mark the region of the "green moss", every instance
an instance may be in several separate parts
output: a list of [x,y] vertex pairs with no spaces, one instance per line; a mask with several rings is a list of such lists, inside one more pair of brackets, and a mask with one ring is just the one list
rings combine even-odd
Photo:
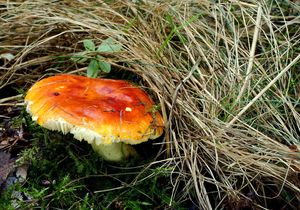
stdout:
[[[153,156],[148,153],[143,153],[145,160],[131,160],[131,162],[115,163],[106,162],[94,152],[92,148],[88,143],[75,140],[72,135],[66,135],[42,129],[29,119],[26,119],[28,127],[33,136],[30,142],[31,146],[19,153],[18,164],[30,164],[28,171],[28,176],[26,182],[21,185],[17,185],[6,191],[1,198],[1,209],[14,209],[11,198],[16,190],[26,195],[31,199],[17,201],[18,205],[23,209],[37,208],[81,209],[113,209],[120,205],[125,209],[152,209],[157,207],[162,208],[166,207],[170,204],[180,207],[186,204],[171,203],[172,187],[169,176],[173,170],[164,169],[158,164],[147,169],[143,170],[151,160]],[[148,141],[147,148],[152,147]]]

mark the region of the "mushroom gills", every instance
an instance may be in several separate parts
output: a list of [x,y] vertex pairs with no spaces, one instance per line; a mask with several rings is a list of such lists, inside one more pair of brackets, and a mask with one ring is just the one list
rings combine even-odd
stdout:
[[122,142],[117,142],[109,144],[105,144],[108,140],[95,132],[89,129],[81,127],[77,127],[67,122],[63,118],[58,120],[48,120],[43,126],[51,130],[58,130],[63,132],[64,134],[69,132],[73,134],[75,139],[80,141],[84,140],[88,142],[92,146],[93,150],[105,159],[105,160],[113,162],[120,162],[129,158],[130,157],[137,157],[138,154],[132,145],[126,144]]

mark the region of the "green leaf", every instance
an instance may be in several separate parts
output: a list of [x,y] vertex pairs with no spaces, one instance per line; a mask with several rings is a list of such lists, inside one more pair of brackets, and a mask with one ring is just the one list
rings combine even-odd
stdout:
[[74,53],[71,58],[71,60],[77,63],[80,63],[81,64],[87,61],[88,60],[88,56],[86,56],[86,52],[84,51],[85,52]]
[[98,61],[98,64],[100,68],[103,72],[108,73],[111,71],[111,64],[107,62],[103,61]]
[[85,39],[87,40],[83,40],[83,43],[86,50],[91,51],[95,51],[95,45],[93,41],[89,39]]
[[87,76],[90,77],[94,78],[97,77],[97,76],[99,72],[99,68],[98,61],[94,59],[92,59],[89,64],[87,68]]
[[115,43],[115,41],[111,38],[109,38],[105,40],[101,43],[102,44],[98,46],[97,51],[100,52],[108,52],[110,53],[117,52],[121,51],[122,45],[117,43]]

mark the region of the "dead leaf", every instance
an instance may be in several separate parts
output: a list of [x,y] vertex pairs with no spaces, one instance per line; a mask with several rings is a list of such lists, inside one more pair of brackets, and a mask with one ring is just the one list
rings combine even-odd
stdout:
[[27,177],[28,165],[26,164],[23,165],[18,167],[16,171],[16,176],[21,183],[25,181]]
[[2,149],[8,146],[9,144],[10,143],[6,140],[4,140],[0,142],[0,149]]
[[5,182],[8,176],[14,167],[14,161],[9,157],[12,156],[8,153],[0,151],[0,186]]

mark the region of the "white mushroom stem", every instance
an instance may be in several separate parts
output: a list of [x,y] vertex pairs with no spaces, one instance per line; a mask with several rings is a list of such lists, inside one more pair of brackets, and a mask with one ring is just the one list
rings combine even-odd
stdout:
[[96,152],[104,158],[105,160],[113,162],[120,162],[128,158],[128,157],[137,156],[137,153],[135,149],[131,145],[122,143],[121,142],[119,143],[115,143],[107,145],[105,144],[98,144],[98,145],[94,143],[91,144],[94,151]]

